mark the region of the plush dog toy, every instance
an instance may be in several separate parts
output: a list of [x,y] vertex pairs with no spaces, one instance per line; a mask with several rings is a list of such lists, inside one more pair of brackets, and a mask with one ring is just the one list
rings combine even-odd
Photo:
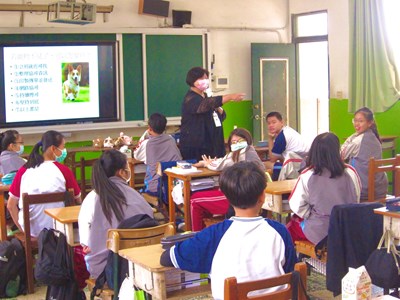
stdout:
[[116,139],[115,143],[114,143],[116,147],[128,146],[132,145],[132,138],[126,135],[122,132],[120,132],[120,136]]
[[107,137],[104,141],[103,145],[105,146],[103,147],[109,148],[113,148],[114,146],[114,142],[112,138],[111,137]]

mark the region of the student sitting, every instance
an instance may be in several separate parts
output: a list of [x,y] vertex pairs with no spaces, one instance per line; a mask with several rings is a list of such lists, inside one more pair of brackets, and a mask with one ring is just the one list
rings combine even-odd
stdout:
[[149,127],[147,131],[149,136],[147,143],[141,143],[138,149],[135,150],[135,153],[144,152],[146,153],[145,157],[139,157],[134,154],[136,159],[141,158],[145,163],[147,165],[145,179],[145,187],[144,192],[148,193],[154,196],[158,196],[158,183],[159,175],[157,175],[157,162],[164,162],[181,160],[182,157],[174,139],[170,136],[164,133],[166,128],[167,120],[163,114],[155,113],[150,116],[148,123]]
[[[252,138],[250,132],[242,128],[235,128],[230,134],[228,141],[228,145],[231,151],[222,158],[214,159],[203,155],[203,160],[196,164],[197,167],[206,167],[212,170],[220,171],[240,161],[252,161],[256,163],[262,171],[266,171],[264,165],[257,154],[252,144]],[[194,192],[191,196],[191,208],[192,230],[195,231],[201,231],[205,226],[203,220],[205,218],[210,217],[215,214],[220,215],[225,215],[227,212],[229,207],[229,203],[224,194],[218,189]]]
[[[342,158],[355,168],[361,180],[362,188],[360,197],[362,202],[368,199],[368,172],[369,160],[372,156],[376,159],[382,159],[382,148],[380,139],[372,111],[368,107],[364,107],[355,112],[353,122],[356,132],[346,139],[341,148],[341,154]],[[386,173],[382,172],[375,175],[375,199],[384,199],[386,196],[388,185]]]
[[217,224],[211,226],[199,232],[193,237],[177,244],[162,254],[160,263],[165,266],[170,266],[197,273],[210,273],[213,299],[224,299],[224,279],[233,276],[237,277],[240,282],[278,276],[292,271],[296,260],[296,254],[289,233],[282,224],[259,216],[259,212],[264,202],[265,197],[266,179],[265,174],[256,163],[243,161],[225,169],[220,176],[220,187],[234,208],[236,216]]
[[131,176],[126,156],[122,153],[113,149],[104,152],[93,166],[92,175],[93,190],[88,194],[82,204],[78,219],[80,242],[83,248],[85,254],[85,260],[91,277],[97,278],[105,268],[108,252],[106,247],[107,231],[112,228],[116,228],[122,220],[135,215],[142,214],[146,214],[152,217],[153,213],[152,209],[140,194],[128,185]]
[[15,130],[8,130],[0,134],[0,174],[6,175],[10,173],[15,172],[27,162],[19,155],[22,155],[24,151],[24,144],[22,136]]
[[268,146],[270,150],[269,153],[269,160],[266,164],[267,169],[273,169],[273,180],[277,180],[279,176],[280,170],[283,162],[287,159],[290,152],[293,152],[302,157],[303,157],[307,154],[309,147],[305,142],[299,133],[290,127],[285,125],[282,116],[279,112],[271,112],[266,116],[266,120],[268,127]]
[[335,205],[355,203],[359,203],[361,185],[359,178],[355,170],[351,167],[343,163],[339,153],[340,146],[338,137],[332,133],[324,133],[317,136],[313,142],[306,163],[307,167],[301,174],[289,199],[289,204],[291,209],[297,216],[293,217],[287,226],[290,233],[294,241],[299,240],[307,240],[315,244],[321,241],[328,233],[329,220],[332,209]]
[[[35,145],[30,154],[27,163],[19,169],[10,187],[9,196],[7,207],[12,217],[15,224],[22,232],[24,227],[22,205],[22,199],[20,199],[23,193],[34,194],[40,194],[65,191],[69,189],[73,189],[76,202],[80,203],[80,188],[72,172],[68,167],[61,163],[65,158],[67,153],[64,136],[59,132],[50,130],[44,133],[40,142]],[[47,204],[39,204],[30,206],[30,224],[32,237],[37,237],[42,229],[46,227],[53,228],[53,222],[52,218],[44,213],[44,210],[48,208],[63,207],[64,203],[49,203]]]

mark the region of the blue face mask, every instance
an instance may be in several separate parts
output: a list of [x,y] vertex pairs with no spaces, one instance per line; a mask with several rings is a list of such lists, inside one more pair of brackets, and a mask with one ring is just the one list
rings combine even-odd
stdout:
[[55,155],[55,159],[57,162],[62,163],[65,159],[67,155],[67,149],[65,148],[61,150],[62,149],[56,148],[61,151],[61,155],[59,156]]
[[24,145],[21,144],[20,147],[21,148],[17,151],[15,152],[19,155],[22,155],[24,152]]
[[233,152],[239,150],[240,150],[247,147],[248,145],[247,141],[243,141],[233,144],[231,144],[231,151]]

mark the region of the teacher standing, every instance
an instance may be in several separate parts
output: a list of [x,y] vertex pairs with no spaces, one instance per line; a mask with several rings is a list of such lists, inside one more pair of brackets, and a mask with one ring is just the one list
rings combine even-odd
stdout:
[[203,155],[214,157],[223,157],[225,154],[225,149],[222,122],[226,118],[226,114],[221,106],[225,103],[231,101],[237,102],[243,100],[244,93],[228,94],[223,96],[209,97],[205,92],[209,85],[209,72],[205,69],[201,67],[194,67],[187,72],[186,83],[191,87],[185,96],[182,106],[181,131],[180,142],[180,149],[183,159],[192,159],[201,160]]

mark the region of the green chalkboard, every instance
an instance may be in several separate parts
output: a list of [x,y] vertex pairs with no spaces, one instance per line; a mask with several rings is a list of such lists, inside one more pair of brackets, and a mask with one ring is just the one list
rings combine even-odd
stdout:
[[181,116],[181,104],[188,89],[186,82],[186,75],[189,69],[195,66],[203,66],[203,39],[202,35],[146,35],[147,92],[148,98],[148,115],[157,112],[161,113],[169,117]]
[[124,85],[125,121],[137,120],[143,120],[144,116],[143,71],[142,35],[143,34],[123,34],[123,39],[122,43],[123,55]]

